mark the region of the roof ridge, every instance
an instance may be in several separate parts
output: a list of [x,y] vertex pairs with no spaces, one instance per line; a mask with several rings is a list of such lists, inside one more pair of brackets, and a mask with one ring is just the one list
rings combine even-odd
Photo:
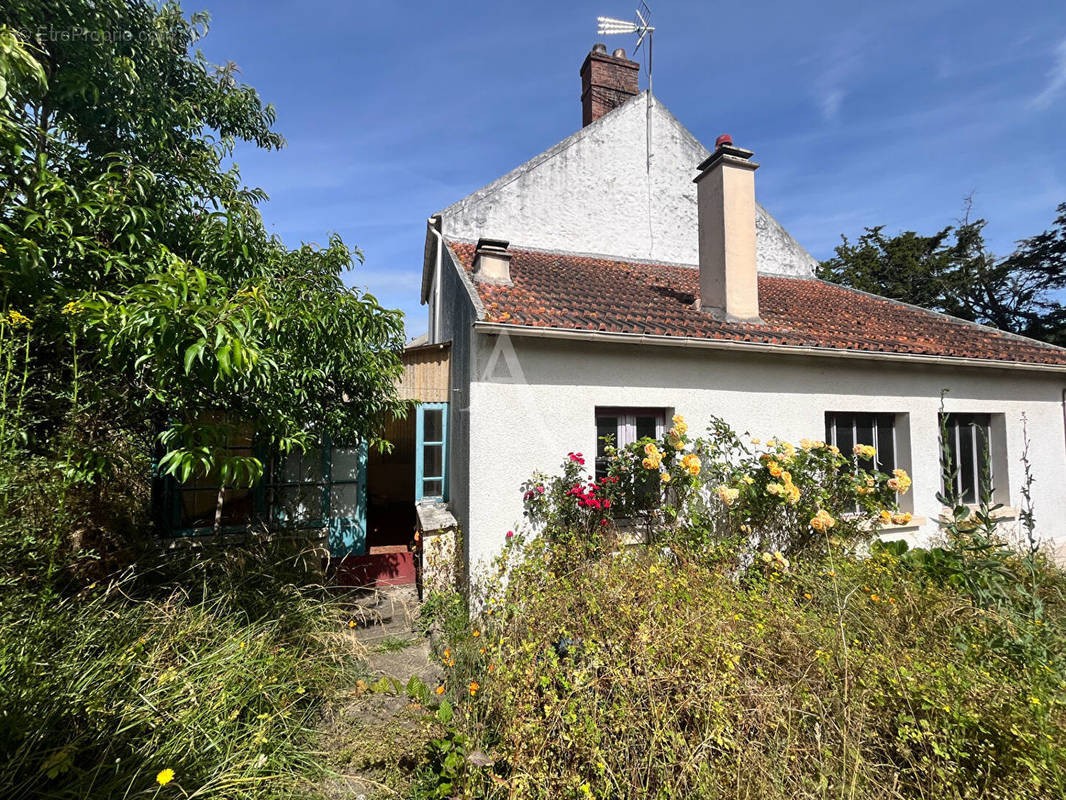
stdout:
[[[648,266],[658,266],[696,270],[700,269],[698,264],[617,255],[617,254],[564,250],[556,248],[542,248],[526,245],[513,245],[508,248],[512,253],[525,252],[579,258],[606,260],[622,264],[634,264]],[[764,277],[785,278],[808,281],[815,279],[811,276],[770,272],[760,270],[759,275]],[[476,246],[478,239],[456,236],[445,235],[445,242]]]

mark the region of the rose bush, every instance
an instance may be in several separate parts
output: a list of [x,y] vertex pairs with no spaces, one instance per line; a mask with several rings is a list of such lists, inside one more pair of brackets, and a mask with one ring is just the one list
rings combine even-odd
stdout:
[[732,549],[743,562],[761,553],[794,556],[803,552],[867,540],[886,524],[907,524],[911,515],[898,509],[898,497],[908,491],[911,481],[905,471],[896,468],[891,474],[878,470],[874,447],[860,443],[848,454],[822,441],[803,439],[796,445],[780,439],[743,441],[724,421],[713,419],[704,437],[690,437],[685,419],[677,414],[670,429],[659,439],[644,438],[626,447],[607,446],[607,475],[588,477],[583,454],[570,452],[558,475],[536,474],[523,485],[525,515],[532,531],[553,542],[579,546],[592,553],[618,544],[631,529],[653,544],[701,546],[709,552]]

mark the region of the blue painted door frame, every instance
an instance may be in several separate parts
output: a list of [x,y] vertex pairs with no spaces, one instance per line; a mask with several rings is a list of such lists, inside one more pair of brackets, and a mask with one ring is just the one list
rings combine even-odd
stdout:
[[[415,456],[416,460],[415,479],[415,497],[416,501],[428,498],[446,500],[448,496],[447,455],[448,403],[423,403],[418,406],[416,413],[416,437]],[[426,458],[427,449],[432,453],[439,450],[439,471]],[[426,425],[427,415],[431,418],[437,417],[439,411],[439,431],[435,431],[437,424]],[[432,471],[440,474],[427,474],[427,467]],[[432,437],[427,439],[427,433]]]

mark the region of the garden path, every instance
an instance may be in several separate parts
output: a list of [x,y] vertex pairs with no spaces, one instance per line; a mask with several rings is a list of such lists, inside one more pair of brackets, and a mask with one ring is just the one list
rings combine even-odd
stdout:
[[[419,603],[413,585],[372,591],[358,600],[353,616],[356,626],[351,632],[365,650],[368,675],[330,709],[323,722],[323,745],[329,767],[336,773],[320,788],[328,800],[371,800],[400,796],[422,756],[428,734],[425,708],[410,699],[402,689],[414,675],[432,690],[442,679],[441,667],[432,658],[431,639],[418,628]],[[399,682],[402,691],[383,689],[382,680]]]

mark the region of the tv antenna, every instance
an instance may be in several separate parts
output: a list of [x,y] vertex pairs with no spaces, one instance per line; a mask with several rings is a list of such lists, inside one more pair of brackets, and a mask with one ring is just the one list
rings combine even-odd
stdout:
[[636,45],[633,50],[634,56],[639,50],[647,39],[647,61],[648,87],[649,95],[652,91],[652,35],[655,29],[650,23],[651,15],[650,9],[644,1],[635,11],[637,21],[630,21],[609,17],[601,16],[597,18],[599,35],[634,34],[638,36]]
[[637,21],[630,21],[609,17],[601,16],[597,18],[599,35],[636,34],[638,38],[633,52],[635,56],[646,40],[647,44],[647,60],[646,67],[648,79],[648,88],[646,110],[646,131],[647,171],[650,175],[651,155],[653,86],[652,77],[652,46],[654,27],[650,25],[651,11],[645,1],[635,11]]

